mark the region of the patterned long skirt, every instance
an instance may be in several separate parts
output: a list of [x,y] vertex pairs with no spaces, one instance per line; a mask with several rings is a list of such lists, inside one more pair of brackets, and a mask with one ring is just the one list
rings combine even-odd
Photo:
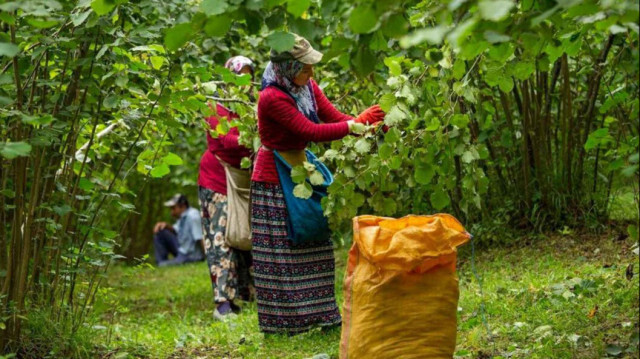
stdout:
[[227,218],[227,196],[203,187],[199,187],[199,200],[201,208],[201,217],[203,228],[205,249],[213,291],[215,304],[236,299],[251,301],[255,296],[252,273],[252,257],[250,251],[243,251],[229,247],[224,240]]
[[252,182],[252,227],[254,271],[257,296],[258,316],[260,329],[266,333],[285,333],[292,334],[304,332],[316,326],[325,327],[335,326],[341,323],[341,317],[337,307],[334,293],[335,267],[332,241],[328,237],[325,241],[295,246],[288,237],[286,224],[287,216],[286,205],[280,184]]

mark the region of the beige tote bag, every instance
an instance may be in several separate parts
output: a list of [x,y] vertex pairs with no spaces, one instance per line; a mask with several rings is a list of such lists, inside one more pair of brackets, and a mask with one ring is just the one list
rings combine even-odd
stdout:
[[221,163],[225,170],[227,186],[227,198],[228,202],[227,209],[227,223],[225,237],[225,241],[228,246],[234,248],[247,251],[252,249],[249,206],[250,202],[250,185],[251,171],[236,168],[227,163],[216,156],[219,162]]

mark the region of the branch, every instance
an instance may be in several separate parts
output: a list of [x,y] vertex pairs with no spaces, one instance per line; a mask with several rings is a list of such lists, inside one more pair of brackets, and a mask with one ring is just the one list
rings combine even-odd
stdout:
[[[120,120],[111,124],[107,127],[98,133],[96,135],[96,139],[98,140],[112,132],[118,125],[121,125],[125,123],[121,120]],[[75,156],[78,161],[83,161],[84,159],[85,154],[84,153],[90,145],[91,141],[92,140],[88,141],[81,147],[76,151]]]
[[206,96],[206,98],[219,102],[223,102],[240,103],[250,107],[255,112],[254,104],[238,99],[229,99],[212,96]]

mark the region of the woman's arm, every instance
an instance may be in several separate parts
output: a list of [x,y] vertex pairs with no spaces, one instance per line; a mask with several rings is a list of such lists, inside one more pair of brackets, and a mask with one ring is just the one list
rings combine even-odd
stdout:
[[299,111],[293,99],[278,90],[267,89],[262,92],[260,97],[258,109],[259,115],[269,116],[272,119],[305,141],[320,142],[332,141],[345,137],[349,132],[349,126],[347,122],[317,124],[311,121]]
[[341,112],[336,109],[333,105],[327,98],[323,92],[319,87],[315,81],[311,80],[311,82],[317,106],[317,110],[318,116],[321,121],[326,123],[330,123],[345,122],[353,119],[352,117]]
[[225,149],[239,149],[243,148],[243,146],[239,144],[239,135],[231,134],[232,133],[228,133],[225,135],[221,135],[220,134],[219,139]]

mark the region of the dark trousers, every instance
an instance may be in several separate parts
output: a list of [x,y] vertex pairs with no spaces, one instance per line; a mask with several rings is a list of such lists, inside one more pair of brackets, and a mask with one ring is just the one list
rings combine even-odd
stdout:
[[169,254],[173,255],[174,258],[178,257],[178,242],[176,234],[167,229],[164,229],[154,234],[154,247],[156,263],[159,264],[168,260],[169,258]]
[[[177,236],[176,234],[165,228],[154,235],[154,249],[156,262],[158,266],[165,266],[176,265],[203,260],[203,255],[190,256],[179,253],[178,248],[179,246]],[[169,259],[169,254],[173,255],[173,259]],[[199,248],[195,249],[199,251]]]

